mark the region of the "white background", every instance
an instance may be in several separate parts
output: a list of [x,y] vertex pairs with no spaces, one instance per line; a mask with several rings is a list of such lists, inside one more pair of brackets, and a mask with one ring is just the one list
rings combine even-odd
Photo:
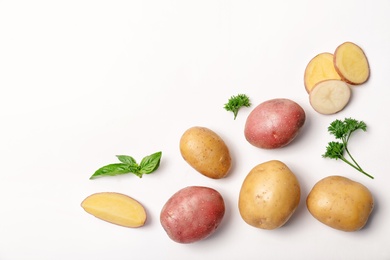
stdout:
[[[185,1],[181,0],[161,1],[144,0],[140,1],[14,1],[0,0],[0,256],[1,260],[24,259],[259,259],[390,259],[389,239],[390,229],[390,178],[387,166],[390,143],[389,137],[390,11],[390,1],[235,1]],[[237,206],[238,194],[243,180],[254,165],[276,158],[286,163],[299,179],[302,192],[300,205],[290,221],[280,229],[269,231],[252,228],[241,219]],[[367,83],[353,88],[353,98],[345,109],[336,115],[326,116],[316,113],[310,106],[303,82],[304,69],[311,58],[322,52],[332,52],[344,41],[356,42],[366,52],[371,68],[371,77]],[[171,195],[180,189],[192,185],[208,186],[217,189],[225,199],[226,213],[219,229],[208,239],[184,246],[170,240],[160,225],[159,216],[162,206]],[[375,198],[375,208],[366,227],[360,231],[349,233],[332,229],[316,221],[306,209],[305,199],[313,185],[322,178],[330,175],[342,175],[368,186]],[[307,121],[299,136],[287,147],[275,150],[260,150],[245,141],[243,130],[247,115],[259,102],[278,97],[289,98],[299,103],[306,111]],[[188,128],[196,125],[208,127],[218,133],[230,148],[234,164],[229,176],[220,180],[209,179],[194,171],[181,157],[178,145],[182,133]],[[147,209],[148,221],[144,227],[136,229],[125,228],[104,222],[86,213],[79,205],[87,195],[102,191],[121,192],[139,200]],[[373,181],[340,161],[321,158],[327,143],[334,139],[326,131],[331,120],[351,117],[367,122],[367,132],[357,132],[351,140],[350,149],[365,170],[376,177]],[[163,154],[160,169],[140,179],[133,174],[89,180],[90,175],[99,167],[117,161],[115,154],[128,154],[139,160],[144,156],[161,150]],[[229,97],[243,92],[251,98],[252,107],[240,110],[237,119],[223,108]]]

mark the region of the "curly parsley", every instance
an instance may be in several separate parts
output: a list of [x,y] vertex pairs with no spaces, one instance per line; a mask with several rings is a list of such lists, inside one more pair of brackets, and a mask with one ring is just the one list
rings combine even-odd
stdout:
[[233,112],[234,116],[234,120],[236,119],[238,112],[241,107],[247,107],[251,106],[251,103],[248,96],[244,94],[239,94],[236,96],[232,96],[224,106],[225,110]]
[[[349,150],[347,145],[352,134],[354,132],[358,130],[366,131],[367,126],[363,121],[359,121],[351,118],[345,118],[344,121],[338,120],[333,121],[328,128],[328,132],[333,135],[337,139],[342,142],[333,141],[328,143],[328,145],[326,148],[326,152],[321,157],[333,159],[339,159],[343,161],[360,172],[372,179],[374,178],[373,176],[364,171],[352,156]],[[344,155],[345,153],[349,156],[350,160],[347,159]]]

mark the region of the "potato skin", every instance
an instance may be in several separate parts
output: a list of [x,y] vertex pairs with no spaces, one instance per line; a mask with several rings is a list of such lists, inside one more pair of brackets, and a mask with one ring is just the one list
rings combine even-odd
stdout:
[[349,232],[359,230],[364,227],[374,207],[374,200],[370,191],[363,185],[359,183],[342,176],[329,176],[316,183],[310,192],[306,200],[306,204],[309,211],[316,219],[326,225],[335,229]]
[[300,185],[295,175],[283,162],[277,160],[273,160],[255,166],[247,175],[242,185],[239,196],[239,201],[238,205],[241,216],[246,223],[257,228],[270,230],[278,228],[284,225],[289,219],[295,211],[299,204],[300,200]]
[[305,112],[301,106],[295,102],[289,99],[278,98],[266,101],[260,104],[251,111],[246,121],[244,133],[247,141],[251,144],[258,148],[271,149],[279,148],[287,145],[298,135],[299,131],[305,122],[306,116]]
[[223,198],[219,192],[209,187],[197,186],[189,186],[178,191],[166,202],[161,211],[160,216],[160,222],[169,237],[174,241],[180,243],[192,243],[204,239],[214,233],[214,232],[219,226],[225,213],[225,204]]
[[231,158],[229,150],[227,146],[220,136],[213,131],[205,127],[194,126],[185,131],[180,140],[180,151],[183,158],[190,166],[203,175],[213,179],[219,179],[225,177],[228,173],[231,167]]

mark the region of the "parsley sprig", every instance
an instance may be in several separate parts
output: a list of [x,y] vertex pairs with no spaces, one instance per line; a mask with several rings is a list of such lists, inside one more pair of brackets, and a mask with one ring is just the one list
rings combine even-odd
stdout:
[[244,94],[239,94],[236,96],[231,96],[227,103],[224,106],[225,110],[233,112],[234,116],[234,119],[236,119],[238,112],[241,107],[247,107],[251,106],[251,103],[248,96]]
[[[360,172],[372,179],[374,179],[374,177],[366,172],[361,167],[352,156],[347,146],[351,136],[353,132],[359,130],[366,131],[367,127],[363,121],[359,121],[351,118],[345,118],[344,121],[338,120],[333,121],[328,128],[328,132],[333,135],[337,139],[342,142],[333,141],[328,143],[328,145],[326,148],[326,152],[321,157],[333,159],[339,159],[343,161]],[[344,155],[346,153],[350,159],[349,161]]]

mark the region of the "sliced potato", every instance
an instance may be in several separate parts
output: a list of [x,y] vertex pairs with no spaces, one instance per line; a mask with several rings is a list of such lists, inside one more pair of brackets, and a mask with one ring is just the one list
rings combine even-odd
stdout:
[[370,71],[369,64],[366,56],[364,52],[360,47],[355,44],[351,42],[345,42],[338,46],[334,54],[334,66],[336,70],[342,79],[348,83],[354,85],[358,85],[363,83],[367,81],[369,77]]
[[350,99],[351,95],[351,90],[349,86],[346,82],[339,80],[326,80],[316,84],[312,90],[309,94],[309,98],[311,106],[318,112],[322,114],[333,114],[338,112],[342,110],[348,103]]
[[336,79],[340,80],[341,78],[337,71],[335,69],[333,59],[334,59],[333,54],[325,52],[317,55],[312,59],[310,61],[306,67],[304,75],[304,84],[307,92],[309,93],[318,82],[325,80],[332,79]]
[[86,198],[81,204],[82,208],[88,213],[102,220],[118,225],[131,228],[140,227],[144,225],[146,221],[146,213],[144,208],[139,202],[132,198],[126,195],[120,193],[110,192],[102,192],[93,194]]

